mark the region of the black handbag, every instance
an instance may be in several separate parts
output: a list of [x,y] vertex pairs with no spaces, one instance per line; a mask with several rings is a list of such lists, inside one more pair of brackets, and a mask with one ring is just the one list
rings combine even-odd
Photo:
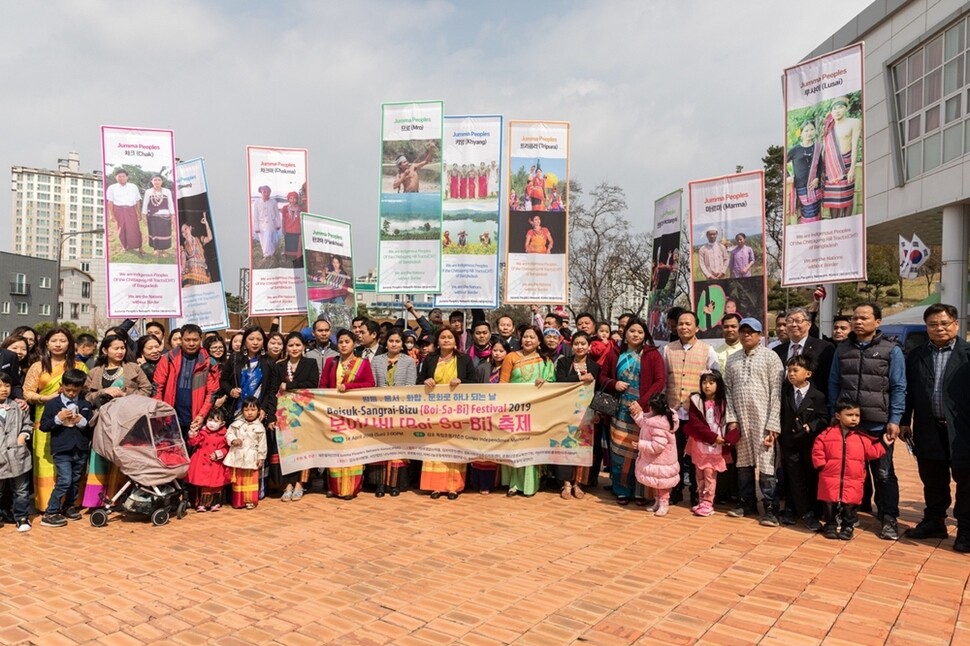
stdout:
[[611,417],[615,416],[619,407],[619,402],[618,398],[606,392],[601,391],[596,393],[590,403],[589,408],[597,412],[605,415]]

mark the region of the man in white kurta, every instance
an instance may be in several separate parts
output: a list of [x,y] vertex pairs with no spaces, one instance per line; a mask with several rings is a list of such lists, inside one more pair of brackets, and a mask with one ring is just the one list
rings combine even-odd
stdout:
[[725,418],[728,429],[739,427],[741,436],[736,448],[740,503],[738,508],[727,513],[732,516],[757,515],[757,502],[755,492],[755,466],[759,472],[758,483],[761,492],[765,511],[760,520],[761,525],[778,527],[777,481],[775,475],[775,441],[780,431],[780,411],[783,367],[776,353],[762,345],[763,325],[755,318],[743,318],[739,326],[742,350],[728,357],[724,376],[727,393],[727,406]]
[[261,197],[253,202],[253,229],[255,237],[259,240],[262,253],[264,257],[271,257],[275,254],[282,224],[281,213],[276,201],[270,198],[271,190],[269,186],[261,186],[259,190]]
[[730,257],[725,247],[718,240],[718,229],[713,227],[707,230],[706,234],[708,242],[701,246],[699,250],[699,263],[702,272],[708,280],[715,280],[725,278],[728,269]]

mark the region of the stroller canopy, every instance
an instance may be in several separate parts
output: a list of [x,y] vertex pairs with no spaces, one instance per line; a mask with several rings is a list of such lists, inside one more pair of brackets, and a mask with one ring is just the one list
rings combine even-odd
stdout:
[[98,410],[93,436],[93,447],[96,452],[117,466],[127,477],[144,486],[158,486],[186,476],[190,462],[174,408],[164,402],[141,395],[128,395],[111,400]]

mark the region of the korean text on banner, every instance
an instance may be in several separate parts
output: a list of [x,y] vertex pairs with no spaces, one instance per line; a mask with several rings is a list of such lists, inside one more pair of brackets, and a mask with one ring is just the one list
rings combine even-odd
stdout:
[[102,126],[101,131],[105,198],[104,229],[106,253],[108,316],[113,318],[170,317],[181,315],[181,282],[179,278],[179,244],[173,228],[177,214],[176,194],[173,171],[175,164],[173,131],[165,130]]
[[515,304],[565,304],[568,300],[568,163],[570,124],[563,122],[509,121],[509,175],[508,219],[505,231],[507,260],[505,302]]
[[442,187],[442,161],[443,103],[439,101],[407,103],[391,103],[382,105],[382,142],[380,172],[380,202],[378,232],[379,238],[377,291],[387,293],[439,293],[441,286]]
[[863,45],[860,43],[785,70],[785,187],[782,265],[782,285],[787,287],[832,282],[860,281],[866,278],[866,251],[864,145]]
[[349,223],[304,212],[302,219],[302,228],[304,251],[308,314],[310,324],[322,317],[327,319],[334,330],[350,329],[356,309],[351,227]]
[[351,390],[341,393],[335,390],[307,390],[281,395],[277,415],[277,435],[282,471],[287,474],[301,469],[356,465],[392,459],[413,459],[455,462],[486,460],[513,466],[548,464],[589,466],[592,462],[592,417],[588,409],[594,389],[586,384],[546,383],[542,388],[519,384],[481,385],[463,384],[454,389],[438,388],[431,391],[422,386]]
[[301,315],[306,313],[301,213],[308,210],[308,154],[306,149],[275,148],[247,146],[248,194],[250,229],[250,314],[254,316],[296,314]]

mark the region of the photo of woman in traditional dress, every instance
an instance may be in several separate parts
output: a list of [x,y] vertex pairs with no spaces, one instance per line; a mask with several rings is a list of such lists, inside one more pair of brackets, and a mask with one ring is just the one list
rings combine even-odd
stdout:
[[287,194],[287,203],[280,208],[283,234],[284,238],[284,253],[287,259],[293,262],[293,267],[302,267],[302,254],[301,215],[302,209],[299,203],[300,197],[297,192],[292,191]]
[[798,214],[797,223],[817,222],[821,219],[822,193],[820,189],[820,170],[821,148],[816,139],[817,130],[813,121],[809,120],[800,125],[800,141],[788,151],[788,160],[790,164],[793,187],[789,194],[789,213]]
[[547,227],[542,226],[542,220],[541,216],[537,214],[528,221],[532,224],[532,228],[526,233],[525,242],[525,253],[533,253],[548,254],[552,252],[554,241],[551,233]]
[[144,193],[142,204],[142,214],[146,217],[148,233],[148,242],[155,256],[161,255],[165,251],[172,248],[172,218],[175,207],[174,199],[170,190],[162,185],[164,181],[161,175],[152,175],[151,186]]
[[204,211],[199,222],[205,229],[204,235],[200,237],[193,235],[192,226],[188,223],[181,225],[182,245],[182,286],[201,285],[212,282],[207,262],[205,256],[205,246],[211,243],[213,239],[212,232],[207,219],[207,215]]

